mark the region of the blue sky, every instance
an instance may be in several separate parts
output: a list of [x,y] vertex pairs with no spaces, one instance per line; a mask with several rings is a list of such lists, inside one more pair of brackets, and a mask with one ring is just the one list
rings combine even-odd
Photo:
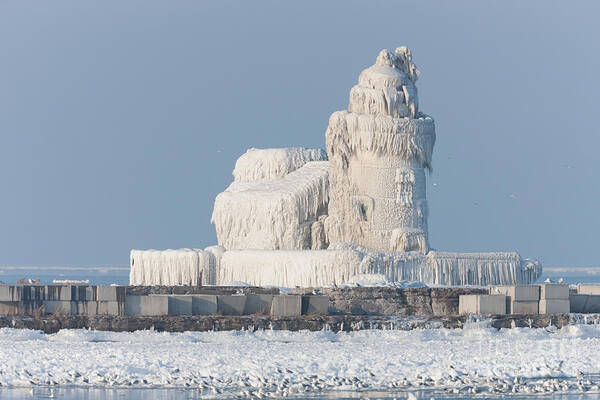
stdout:
[[544,265],[598,265],[598,230],[600,219],[598,105],[600,101],[600,23],[600,3],[577,1],[446,1],[404,2],[370,1],[293,2],[111,1],[0,1],[0,241],[0,265],[127,265],[130,248],[204,247],[217,242],[210,219],[214,197],[230,183],[235,159],[249,147],[322,146],[330,113],[347,107],[348,95],[361,70],[373,63],[379,49],[408,45],[421,72],[419,84],[421,109],[436,119],[437,141],[432,175],[428,179],[430,242],[436,249],[462,251],[518,250],[524,257],[539,258]]

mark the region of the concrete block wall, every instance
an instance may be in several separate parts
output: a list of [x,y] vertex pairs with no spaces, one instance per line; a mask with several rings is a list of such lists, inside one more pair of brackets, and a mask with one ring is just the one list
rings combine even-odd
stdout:
[[329,304],[329,300],[328,296],[318,295],[313,296],[302,296],[302,314],[328,314]]
[[556,283],[543,283],[538,285],[494,286],[490,288],[490,293],[504,293],[507,297],[507,312],[513,314],[560,314],[572,312],[575,313],[600,313],[600,285],[579,285],[577,294],[570,294],[569,285]]
[[512,286],[492,286],[490,289],[490,294],[504,294],[506,297],[506,312],[509,314],[537,314],[539,311],[540,287],[536,285],[516,285]]
[[296,316],[301,315],[302,311],[302,296],[292,295],[279,295],[274,297],[271,306],[271,315],[276,316]]
[[270,314],[271,310],[271,306],[273,301],[274,295],[268,294],[246,294],[246,301],[244,309],[244,314]]
[[579,294],[594,295],[600,295],[600,284],[579,284],[577,289],[577,293]]
[[279,295],[267,293],[256,293],[236,294],[227,288],[221,291],[215,290],[213,294],[127,294],[128,286],[49,285],[21,286],[0,285],[0,315],[31,314],[35,313],[46,314],[81,315],[91,316],[100,315],[129,316],[167,316],[216,315],[261,315],[298,316],[304,314],[328,314],[328,296],[298,295]]
[[579,284],[577,288],[577,293],[570,293],[570,313],[600,313],[600,284]]
[[481,294],[476,294],[472,295],[461,295],[459,298],[459,315],[466,315],[473,314],[482,315],[499,315],[506,314],[506,295],[502,294],[493,294],[489,295]]
[[217,313],[224,315],[243,315],[246,304],[247,299],[245,295],[217,295]]
[[545,283],[540,285],[540,291],[539,314],[553,314],[570,313],[569,285],[565,284]]
[[217,295],[193,295],[192,298],[192,315],[209,315],[216,314],[218,309],[217,302]]
[[[315,295],[313,291],[291,291],[283,295],[276,291],[257,288],[206,287],[170,288],[153,288],[143,291],[138,287],[74,285],[0,285],[0,315],[26,314],[30,315],[45,314],[138,316],[154,316],[169,315],[176,316],[199,315],[257,315],[290,316],[317,314],[339,314],[342,308],[344,313],[365,313],[359,306],[385,304],[375,310],[382,315],[416,315],[422,301],[433,306],[437,303],[426,296],[432,289],[397,290],[398,293],[379,288],[363,288],[340,290],[334,293],[325,290],[323,295]],[[600,313],[600,285],[580,285],[577,293],[569,293],[569,286],[560,284],[541,284],[491,287],[488,296],[483,289],[475,292],[462,288],[451,289],[455,292],[454,308],[438,309],[438,315],[469,314],[502,314],[506,313],[521,314]],[[504,295],[505,303],[502,309],[493,296]],[[348,304],[345,308],[341,307],[337,297],[342,296]],[[390,311],[387,306],[395,304],[397,309]],[[463,296],[462,292],[474,296],[480,297]],[[381,303],[383,298],[389,303]],[[412,293],[411,298],[405,297]]]

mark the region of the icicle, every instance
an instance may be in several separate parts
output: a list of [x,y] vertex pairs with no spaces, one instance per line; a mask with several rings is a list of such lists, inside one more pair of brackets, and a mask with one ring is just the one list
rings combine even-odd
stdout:
[[209,274],[211,258],[209,253],[198,249],[181,249],[175,250],[170,249],[166,250],[131,250],[130,257],[130,285],[200,285]]

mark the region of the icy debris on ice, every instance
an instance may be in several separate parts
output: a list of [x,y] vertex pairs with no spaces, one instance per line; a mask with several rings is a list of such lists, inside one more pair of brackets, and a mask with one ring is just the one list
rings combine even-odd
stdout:
[[[168,388],[167,395],[158,398],[185,397],[178,393],[185,393],[187,398],[327,398],[352,392],[357,396],[378,393],[382,396],[404,398],[411,393],[439,398],[486,398],[553,399],[596,398],[599,390],[600,325],[569,325],[560,329],[538,328],[493,329],[488,321],[466,322],[463,329],[444,329],[440,321],[425,322],[408,317],[389,321],[387,330],[366,329],[359,331],[334,333],[330,330],[293,332],[282,330],[171,333],[150,330],[131,332],[108,332],[89,330],[62,330],[54,334],[45,334],[40,331],[0,328],[0,389],[5,398],[25,398],[25,390],[39,395],[34,398],[50,398],[53,387],[88,399],[90,387],[129,388],[126,393],[133,393],[132,388]],[[142,398],[146,392],[129,396]]]
[[312,161],[327,161],[327,156],[324,150],[320,149],[310,149],[298,147],[293,148],[249,149],[241,156],[237,160],[233,174],[235,182],[248,182],[266,179],[274,179],[281,178],[293,171]]
[[198,249],[138,250],[131,250],[130,257],[130,285],[168,285],[173,286],[182,285],[191,286],[212,284],[216,283],[217,266],[224,249],[217,246],[210,246],[206,251]]
[[312,161],[279,179],[250,182],[234,182],[223,192],[216,197],[212,220],[215,225],[219,244],[229,249],[310,249],[312,235],[311,228],[321,215],[326,213],[328,200],[328,161]]

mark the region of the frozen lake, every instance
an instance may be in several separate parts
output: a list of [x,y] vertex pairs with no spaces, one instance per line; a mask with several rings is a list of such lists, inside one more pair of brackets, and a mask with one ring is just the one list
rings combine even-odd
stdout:
[[521,328],[495,330],[484,321],[465,325],[465,329],[426,329],[407,331],[364,331],[335,334],[329,331],[310,332],[269,331],[197,332],[175,333],[149,331],[125,332],[109,332],[78,330],[64,330],[52,335],[30,330],[0,329],[0,388],[13,399],[22,393],[43,396],[53,387],[74,398],[143,398],[150,392],[153,398],[185,398],[204,397],[223,398],[260,396],[309,398],[319,396],[349,398],[372,393],[366,397],[391,398],[418,391],[439,396],[465,397],[477,395],[594,395],[600,394],[600,325],[571,325],[560,329],[552,328],[537,329]]
[[[536,395],[558,399],[600,399],[600,327],[579,325],[562,328],[497,330],[489,328],[484,324],[475,324],[464,330],[366,331],[349,333],[260,331],[255,333],[243,332],[212,332],[162,333],[150,331],[125,333],[65,330],[51,336],[36,331],[0,329],[0,398],[23,399],[35,398],[96,399],[179,399],[244,397],[254,394],[278,397],[285,394],[297,398],[441,398],[470,398],[474,396],[526,398]],[[44,284],[56,279],[89,280],[91,284],[128,284],[129,267],[0,267],[0,282],[13,283],[22,278],[39,278]],[[566,283],[600,282],[600,268],[568,268],[545,268],[542,280],[563,278]]]

